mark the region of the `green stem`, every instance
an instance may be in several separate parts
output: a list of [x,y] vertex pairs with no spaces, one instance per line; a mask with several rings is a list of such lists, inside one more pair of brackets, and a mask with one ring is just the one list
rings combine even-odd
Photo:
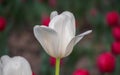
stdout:
[[56,66],[55,71],[55,75],[59,75],[60,69],[60,58],[56,58]]

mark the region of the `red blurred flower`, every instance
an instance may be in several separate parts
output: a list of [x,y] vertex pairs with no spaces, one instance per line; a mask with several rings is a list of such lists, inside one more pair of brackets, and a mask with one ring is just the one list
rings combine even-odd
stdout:
[[104,53],[100,55],[99,56],[97,59],[97,65],[99,70],[104,73],[105,72],[113,72],[115,68],[116,59],[115,58],[111,53],[105,52],[107,53]]
[[112,28],[112,34],[115,40],[120,40],[120,26],[118,27],[116,27]]
[[42,19],[41,17],[41,24],[47,26],[48,26],[50,21],[50,17],[49,17],[45,15],[46,16],[43,15]]
[[57,0],[49,0],[49,5],[52,7],[56,7],[57,3]]
[[[56,58],[52,57],[50,57],[49,62],[50,60],[50,64],[53,68],[55,66],[56,62]],[[62,63],[62,58],[60,61],[60,66]]]
[[6,25],[6,19],[4,17],[0,17],[0,31],[3,31],[5,29]]
[[113,54],[118,55],[120,55],[120,42],[118,41],[114,41],[116,42],[113,42],[111,47],[113,47],[111,49]]
[[35,75],[34,71],[33,73],[32,71],[32,75]]
[[110,11],[112,12],[108,12],[106,15],[106,23],[110,26],[114,26],[118,25],[119,21],[119,13],[116,11]]
[[74,71],[72,75],[90,75],[88,71],[84,69],[78,69]]

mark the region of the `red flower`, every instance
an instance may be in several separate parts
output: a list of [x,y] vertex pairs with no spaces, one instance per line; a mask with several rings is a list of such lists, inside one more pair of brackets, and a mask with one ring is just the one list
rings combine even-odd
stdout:
[[[50,60],[50,64],[53,68],[55,66],[56,62],[56,58],[52,57],[50,57],[49,62]],[[60,64],[62,64],[62,60],[60,60]]]
[[78,69],[74,71],[72,75],[90,75],[88,71],[84,69]]
[[120,40],[120,27],[114,27],[112,30],[112,34],[115,39],[116,40]]
[[111,47],[113,47],[111,49],[113,54],[118,55],[120,55],[120,42],[116,41],[114,42],[113,42]]
[[50,17],[47,16],[43,16],[41,20],[42,25],[48,26],[50,21]]
[[115,68],[116,59],[115,58],[111,53],[105,52],[107,53],[104,53],[100,55],[99,56],[97,59],[97,65],[99,70],[104,73],[105,72],[113,72]]
[[32,71],[32,75],[35,75],[34,71],[33,73]]
[[0,31],[3,31],[5,29],[6,25],[6,21],[4,17],[0,17]]
[[116,11],[111,11],[113,12],[108,12],[106,15],[106,23],[110,26],[114,26],[118,25],[119,21],[119,13]]

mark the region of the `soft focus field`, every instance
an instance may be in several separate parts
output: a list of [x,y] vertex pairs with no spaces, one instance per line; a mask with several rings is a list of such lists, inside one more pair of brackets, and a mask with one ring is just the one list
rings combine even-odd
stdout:
[[[46,54],[42,47],[39,43],[35,38],[33,34],[33,27],[36,25],[48,25],[50,20],[50,13],[53,11],[58,11],[60,15],[63,11],[69,11],[73,13],[75,17],[76,21],[76,35],[81,33],[87,30],[92,30],[94,31],[90,34],[86,36],[76,45],[75,46],[73,51],[68,57],[61,59],[61,70],[60,75],[78,75],[72,73],[78,69],[85,69],[89,71],[90,75],[119,75],[120,73],[120,56],[119,58],[120,52],[120,4],[120,0],[0,0],[0,56],[7,54],[12,57],[15,56],[22,56],[26,58],[29,62],[33,71],[36,75],[54,75],[55,59]],[[104,57],[104,56],[99,59],[98,58],[99,55],[106,52],[110,52],[113,56],[116,61],[115,63],[110,62],[110,61],[109,57]],[[108,69],[113,68],[105,73],[103,73],[107,71],[103,69],[102,73],[99,68],[99,66],[101,67],[102,66]],[[106,63],[104,64],[106,65],[99,64],[98,63],[102,61],[103,61],[103,64]],[[109,62],[104,61],[105,59]],[[113,65],[112,67],[109,65]],[[114,47],[113,45],[114,42]],[[85,75],[87,74],[82,74]]]

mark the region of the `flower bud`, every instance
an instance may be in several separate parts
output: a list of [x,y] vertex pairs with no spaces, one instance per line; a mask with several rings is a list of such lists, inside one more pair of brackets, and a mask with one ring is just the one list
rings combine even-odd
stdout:
[[78,69],[74,71],[72,75],[90,75],[88,71],[84,69]]
[[106,15],[106,22],[108,25],[113,27],[114,26],[118,25],[119,21],[119,15],[117,11],[110,11],[112,12],[108,12]]
[[0,17],[0,31],[3,31],[5,29],[6,25],[6,21],[4,17]]
[[107,53],[100,54],[97,59],[97,64],[98,68],[102,73],[109,72],[109,73],[114,71],[115,67],[116,60],[114,56],[110,53],[106,52]]

